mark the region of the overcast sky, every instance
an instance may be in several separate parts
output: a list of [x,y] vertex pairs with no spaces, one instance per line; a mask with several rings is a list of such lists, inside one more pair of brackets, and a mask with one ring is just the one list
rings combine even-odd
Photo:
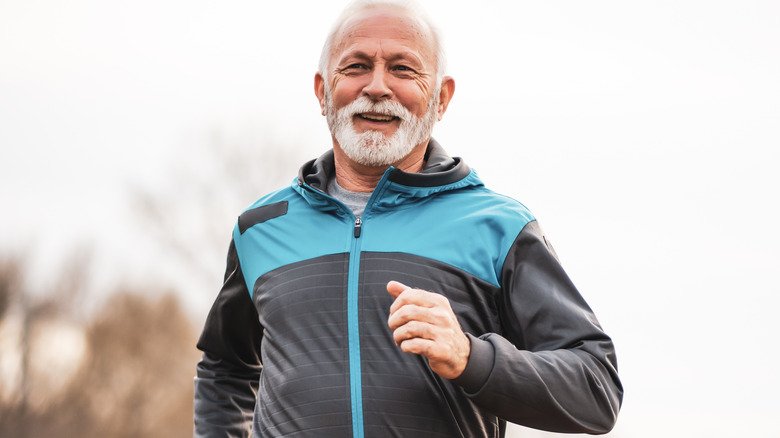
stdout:
[[[614,437],[771,437],[780,429],[780,381],[778,369],[780,235],[778,198],[780,153],[780,2],[779,1],[556,1],[424,2],[443,32],[457,93],[434,135],[452,155],[462,156],[492,188],[524,202],[539,219],[573,279],[615,341],[627,395]],[[129,186],[155,187],[176,166],[188,166],[215,130],[230,138],[274,139],[296,157],[315,157],[331,145],[311,85],[322,41],[343,2],[286,2],[143,0],[133,2],[0,0],[0,251],[22,250],[31,255],[31,268],[41,279],[74,246],[91,241],[111,275],[148,275],[149,264],[166,265],[143,245],[129,207]],[[207,309],[214,293],[186,297],[195,309]],[[225,243],[228,238],[235,211],[225,215]],[[513,429],[514,436],[538,436],[535,432]],[[288,169],[291,180],[298,163]]]

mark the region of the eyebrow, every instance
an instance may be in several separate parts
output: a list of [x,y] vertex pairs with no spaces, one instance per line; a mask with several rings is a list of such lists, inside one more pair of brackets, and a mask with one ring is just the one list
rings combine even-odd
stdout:
[[[387,59],[388,62],[391,62],[401,60],[407,60],[419,65],[420,66],[424,65],[421,58],[412,52],[410,51],[405,51],[398,53],[394,54]],[[339,60],[339,64],[343,63],[346,60],[352,58],[357,58],[363,60],[369,61],[373,61],[374,57],[361,50],[357,50],[353,52],[349,52]]]
[[372,60],[372,57],[366,53],[362,51],[353,51],[355,52],[350,52],[343,56],[339,59],[339,63],[341,63],[348,59],[352,58],[356,58],[364,60]]

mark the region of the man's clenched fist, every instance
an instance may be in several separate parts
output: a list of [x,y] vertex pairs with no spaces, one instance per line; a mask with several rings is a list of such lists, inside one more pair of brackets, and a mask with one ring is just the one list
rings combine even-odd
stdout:
[[467,364],[470,352],[470,341],[463,332],[447,298],[440,294],[411,288],[399,282],[391,281],[387,284],[387,290],[395,299],[390,308],[388,326],[393,332],[394,341],[404,352],[425,355],[432,370],[442,377],[448,379],[454,379],[461,375]]

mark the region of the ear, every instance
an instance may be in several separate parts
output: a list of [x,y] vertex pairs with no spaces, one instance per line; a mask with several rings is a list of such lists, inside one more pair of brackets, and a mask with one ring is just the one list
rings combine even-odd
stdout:
[[438,120],[441,120],[455,91],[455,82],[453,78],[449,76],[443,76],[442,81],[439,97],[438,116]]
[[319,72],[316,72],[314,79],[314,91],[320,105],[321,110],[321,114],[324,116],[326,113],[325,87],[325,80]]

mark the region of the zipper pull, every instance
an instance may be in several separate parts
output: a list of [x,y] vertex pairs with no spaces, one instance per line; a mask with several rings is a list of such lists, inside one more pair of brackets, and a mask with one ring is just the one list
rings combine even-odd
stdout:
[[357,217],[355,221],[354,228],[354,236],[355,238],[359,238],[361,234],[362,221],[360,217]]

